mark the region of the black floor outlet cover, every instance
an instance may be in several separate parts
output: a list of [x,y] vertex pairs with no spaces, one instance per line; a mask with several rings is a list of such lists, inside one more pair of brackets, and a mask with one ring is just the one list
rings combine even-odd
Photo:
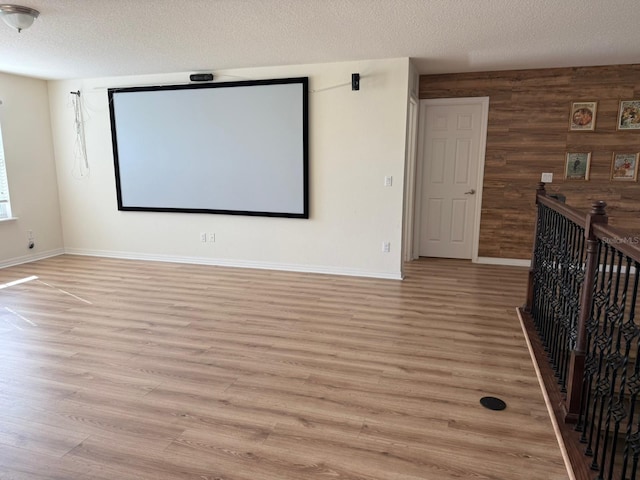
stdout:
[[505,402],[499,398],[493,397],[484,397],[480,399],[481,405],[489,409],[497,411],[504,410],[507,406]]

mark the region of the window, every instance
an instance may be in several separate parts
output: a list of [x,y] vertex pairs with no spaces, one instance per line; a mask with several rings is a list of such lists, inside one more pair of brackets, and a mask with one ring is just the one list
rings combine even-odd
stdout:
[[1,130],[0,133],[0,220],[4,219],[11,218],[11,212],[9,195],[8,182],[4,157],[4,147],[3,149]]

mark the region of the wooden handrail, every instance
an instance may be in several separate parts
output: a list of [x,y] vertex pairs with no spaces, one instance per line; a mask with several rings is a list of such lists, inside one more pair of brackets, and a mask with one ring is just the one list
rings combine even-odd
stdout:
[[559,213],[574,223],[580,225],[584,225],[587,213],[569,206],[552,197],[546,196],[538,196],[538,202]]
[[[592,226],[596,237],[603,241],[612,245],[617,250],[636,261],[640,261],[640,235],[633,235],[619,228],[614,227],[604,223],[599,223]],[[537,202],[542,204],[562,215],[574,223],[583,226],[585,225],[587,217],[592,214],[581,210],[571,207],[560,201],[543,193],[537,195]]]

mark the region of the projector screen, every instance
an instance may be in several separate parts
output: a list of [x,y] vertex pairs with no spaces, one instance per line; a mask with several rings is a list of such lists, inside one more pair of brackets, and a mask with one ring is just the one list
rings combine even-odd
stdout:
[[308,77],[234,82],[122,88],[108,89],[118,210],[206,213],[308,218]]

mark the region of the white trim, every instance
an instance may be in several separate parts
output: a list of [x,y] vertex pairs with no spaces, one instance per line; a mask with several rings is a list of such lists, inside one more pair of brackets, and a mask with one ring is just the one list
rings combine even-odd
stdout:
[[529,268],[531,265],[531,261],[524,259],[501,258],[487,257],[477,257],[472,263],[495,265],[514,266],[521,267],[525,267]]
[[[472,244],[471,260],[475,263],[482,263],[478,261],[480,229],[485,164],[489,106],[490,97],[486,96],[484,97],[468,97],[425,99],[420,99],[420,105],[435,106],[439,106],[468,104],[478,104],[482,107],[481,114],[480,139],[478,163],[477,168],[476,191],[477,198],[474,216],[474,226]],[[424,140],[422,130],[420,127],[419,134],[419,154],[418,159],[420,180],[423,174],[422,167],[422,158],[424,154],[423,144]],[[416,232],[420,231],[419,224],[421,220],[421,212],[416,207],[416,222],[414,230]],[[422,183],[421,179],[416,188],[416,200],[421,197],[422,193]],[[419,123],[423,122],[424,118],[420,115]],[[422,114],[422,107],[418,109]]]
[[9,217],[7,218],[0,218],[0,223],[5,222],[10,222],[18,220],[18,217]]
[[[613,265],[613,270],[610,264],[600,264],[598,269],[599,273],[608,273],[612,271],[617,274],[619,269],[620,275],[625,275],[627,272],[627,266],[622,264],[619,268],[618,265]],[[629,270],[629,275],[636,275],[636,270],[634,266],[631,266]]]
[[418,103],[418,124],[417,147],[415,182],[414,197],[414,218],[412,219],[414,223],[413,230],[413,237],[412,260],[419,259],[419,251],[420,235],[422,216],[422,201],[423,188],[422,188],[424,173],[424,160],[423,162],[425,148],[424,143],[423,125],[425,121],[423,112],[422,99]]
[[0,262],[0,268],[4,268],[8,267],[27,263],[52,257],[61,255],[65,253],[64,249],[60,248],[36,254],[28,255],[23,256],[5,260]]
[[479,242],[481,217],[483,194],[484,176],[487,138],[488,132],[489,97],[479,97],[482,108],[482,115],[479,151],[479,158],[477,178],[477,196],[473,236],[472,257],[472,261],[477,260],[479,252]]
[[137,260],[206,265],[231,267],[260,269],[295,272],[324,274],[373,278],[395,280],[402,280],[401,272],[396,273],[374,272],[336,267],[332,267],[309,265],[285,264],[262,262],[255,262],[240,260],[218,259],[212,258],[139,253],[134,252],[108,251],[67,248],[64,253],[76,255]]
[[405,163],[406,168],[405,179],[404,211],[403,214],[403,234],[404,238],[403,247],[403,262],[413,260],[415,247],[414,241],[416,190],[418,147],[419,101],[412,97],[409,99],[408,112],[408,124],[406,156]]
[[518,317],[532,362],[544,399],[548,412],[564,462],[570,480],[576,480],[567,450],[549,397],[547,393],[541,373],[537,364],[536,358],[521,315],[520,309],[516,308],[516,312]]
[[[524,259],[503,258],[489,257],[478,257],[473,263],[493,265],[515,266],[520,267],[531,267],[531,261]],[[598,271],[608,273],[611,269],[609,264],[605,265],[600,264]],[[624,275],[627,271],[626,265],[622,265],[619,272]],[[632,266],[630,270],[630,274],[635,275],[636,271],[635,267]],[[618,266],[614,264],[613,272],[618,273]]]

